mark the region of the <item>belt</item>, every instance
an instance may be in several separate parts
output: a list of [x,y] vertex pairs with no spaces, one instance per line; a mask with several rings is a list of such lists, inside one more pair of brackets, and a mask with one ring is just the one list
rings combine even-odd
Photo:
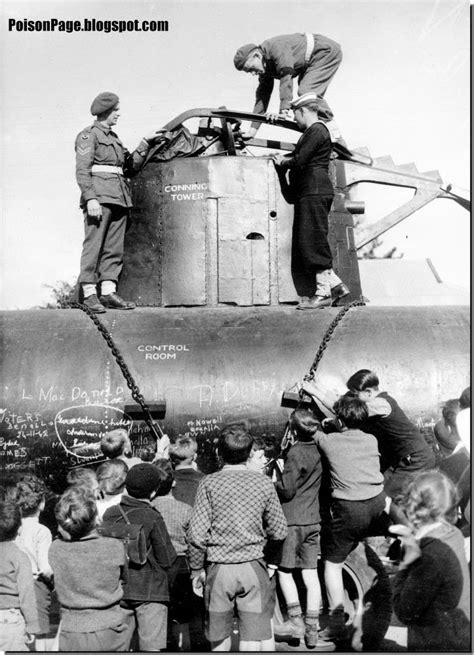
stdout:
[[123,175],[123,171],[122,167],[118,166],[106,165],[93,164],[91,170],[92,173],[113,173],[121,175]]
[[305,63],[306,64],[308,64],[310,60],[313,53],[315,44],[314,39],[314,35],[311,33],[305,33],[306,42]]

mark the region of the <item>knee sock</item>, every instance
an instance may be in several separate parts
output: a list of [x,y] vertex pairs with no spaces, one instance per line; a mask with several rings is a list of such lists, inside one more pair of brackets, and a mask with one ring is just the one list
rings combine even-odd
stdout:
[[309,626],[313,628],[318,628],[319,626],[319,612],[315,611],[307,611],[305,617],[305,623]]
[[302,616],[302,612],[301,607],[299,603],[292,603],[287,605],[287,609],[288,615],[290,618],[295,617]]

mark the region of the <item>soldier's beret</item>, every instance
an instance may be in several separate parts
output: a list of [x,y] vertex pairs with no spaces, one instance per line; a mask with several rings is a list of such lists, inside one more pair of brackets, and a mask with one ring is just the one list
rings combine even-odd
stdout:
[[290,107],[294,110],[313,103],[317,102],[317,96],[314,92],[310,92],[300,96],[295,99],[290,103]]
[[115,94],[110,92],[102,92],[92,102],[90,110],[92,115],[96,116],[109,110],[113,108],[117,105],[119,101],[119,97]]
[[237,70],[242,70],[244,65],[250,54],[254,50],[258,48],[257,44],[250,43],[240,47],[236,52],[234,59],[234,64]]

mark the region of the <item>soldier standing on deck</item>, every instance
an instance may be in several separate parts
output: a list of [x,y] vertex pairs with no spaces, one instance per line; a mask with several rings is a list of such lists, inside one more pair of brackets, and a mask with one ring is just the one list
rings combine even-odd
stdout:
[[[332,255],[328,240],[328,217],[334,195],[334,191],[328,172],[332,147],[328,129],[318,118],[317,97],[315,93],[308,93],[291,102],[296,122],[304,131],[290,156],[276,155],[273,158],[280,181],[283,195],[287,201],[295,206],[293,228],[291,269],[294,284],[300,300],[297,310],[316,309],[329,306],[349,294],[349,290],[332,269]],[[290,177],[289,184],[285,176],[288,169]]]
[[[137,172],[143,162],[152,141],[158,136],[159,132],[155,131],[143,138],[138,147],[132,154],[128,152],[112,129],[120,117],[118,95],[108,92],[102,92],[94,99],[91,106],[91,114],[97,118],[93,125],[82,130],[75,141],[76,161],[76,178],[81,191],[80,205],[84,214],[85,236],[82,249],[79,282],[82,288],[83,302],[93,313],[103,313],[108,308],[127,310],[134,309],[136,304],[123,300],[116,292],[116,286],[122,267],[124,241],[128,212],[132,205],[130,188],[127,176]],[[100,283],[100,301],[97,294],[97,287]]]

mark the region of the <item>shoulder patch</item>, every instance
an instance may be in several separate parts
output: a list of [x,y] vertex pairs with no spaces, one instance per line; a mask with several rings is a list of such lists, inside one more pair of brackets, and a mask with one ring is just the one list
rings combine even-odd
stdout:
[[88,140],[89,138],[89,134],[82,134],[81,137],[82,140]]

